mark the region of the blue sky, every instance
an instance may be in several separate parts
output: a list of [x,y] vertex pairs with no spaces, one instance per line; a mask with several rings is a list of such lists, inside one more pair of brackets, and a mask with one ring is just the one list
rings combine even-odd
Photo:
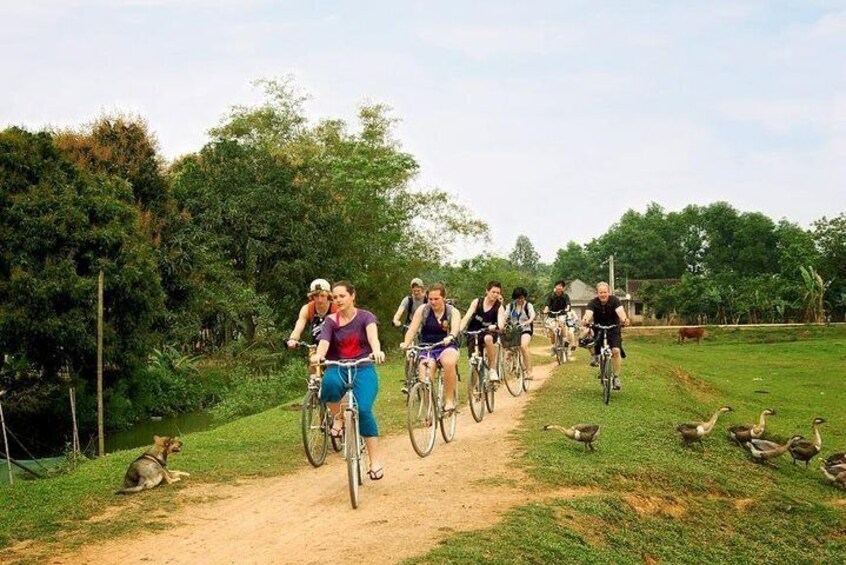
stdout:
[[[846,212],[846,1],[768,2],[273,2],[257,0],[132,0],[1,0],[0,5],[0,126],[63,127],[87,123],[103,111],[124,110],[146,117],[168,159],[203,147],[207,132],[232,105],[256,102],[260,94],[250,85],[255,78],[289,75],[312,97],[306,106],[310,116],[352,119],[362,101],[387,103],[401,120],[397,133],[405,149],[419,158],[422,169],[416,185],[451,191],[492,226],[492,250],[507,253],[520,233],[528,235],[547,261],[570,239],[583,243],[605,231],[625,210],[656,201],[668,210],[725,199],[741,210],[759,211],[807,226],[817,218]],[[479,245],[457,249],[459,256],[478,251]]]

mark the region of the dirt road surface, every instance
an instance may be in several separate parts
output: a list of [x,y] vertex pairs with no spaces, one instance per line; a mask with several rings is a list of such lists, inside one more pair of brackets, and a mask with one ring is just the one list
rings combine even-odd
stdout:
[[[147,532],[88,545],[76,553],[51,557],[49,564],[109,563],[206,563],[210,564],[279,563],[300,564],[349,562],[390,563],[428,551],[454,532],[490,527],[510,507],[538,498],[526,476],[511,462],[515,443],[509,432],[515,428],[528,401],[549,376],[554,364],[536,367],[532,391],[517,398],[511,397],[503,385],[498,392],[495,413],[486,415],[482,423],[475,423],[466,404],[459,415],[457,436],[455,442],[445,445],[439,436],[433,452],[426,458],[416,456],[405,433],[384,438],[385,479],[373,482],[365,478],[361,506],[355,511],[350,506],[344,462],[332,452],[324,466],[277,478],[257,480],[238,485],[196,485],[179,491],[179,497],[204,499],[212,502],[186,504],[169,518],[172,526],[162,531]],[[578,496],[585,493],[582,488],[545,494],[558,497]]]

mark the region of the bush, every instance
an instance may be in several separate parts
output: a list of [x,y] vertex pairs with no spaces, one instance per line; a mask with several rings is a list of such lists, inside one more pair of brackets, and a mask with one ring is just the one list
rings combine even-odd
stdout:
[[233,367],[222,393],[223,400],[210,411],[216,419],[227,420],[252,414],[283,403],[303,395],[304,385],[308,375],[306,367],[300,359],[288,361],[280,370],[264,375],[251,374],[249,367],[242,365]]

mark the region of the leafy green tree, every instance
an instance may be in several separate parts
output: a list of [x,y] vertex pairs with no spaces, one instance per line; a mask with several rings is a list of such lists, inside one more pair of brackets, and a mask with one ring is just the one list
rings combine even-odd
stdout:
[[[16,388],[52,381],[66,364],[89,381],[95,375],[97,278],[100,270],[105,272],[105,361],[111,375],[142,362],[156,337],[154,328],[164,313],[163,295],[152,250],[140,233],[134,195],[129,184],[112,176],[82,172],[64,158],[48,133],[33,134],[13,127],[0,133],[0,176],[3,180],[0,201],[0,323],[3,351],[17,359],[15,374],[5,373],[5,378],[14,380]],[[21,380],[21,370],[33,378]]]
[[830,283],[827,293],[827,298],[841,315],[846,316],[846,306],[837,301],[837,297],[846,292],[846,211],[838,216],[831,218],[824,217],[813,223],[813,234],[819,253],[819,259],[817,263],[820,275]]
[[576,279],[580,279],[588,283],[593,282],[596,278],[595,270],[591,266],[590,259],[582,246],[571,240],[565,248],[558,250],[556,258],[551,267],[551,279],[556,280],[562,279],[568,281]]
[[524,235],[520,235],[517,239],[514,248],[509,256],[510,261],[519,268],[533,274],[537,273],[539,263],[540,255],[535,249],[530,239]]

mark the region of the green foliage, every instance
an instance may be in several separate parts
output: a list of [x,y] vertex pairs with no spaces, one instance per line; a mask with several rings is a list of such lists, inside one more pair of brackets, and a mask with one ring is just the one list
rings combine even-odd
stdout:
[[540,256],[535,249],[529,238],[524,235],[520,235],[517,239],[514,248],[509,256],[509,260],[518,268],[532,274],[537,273]]

